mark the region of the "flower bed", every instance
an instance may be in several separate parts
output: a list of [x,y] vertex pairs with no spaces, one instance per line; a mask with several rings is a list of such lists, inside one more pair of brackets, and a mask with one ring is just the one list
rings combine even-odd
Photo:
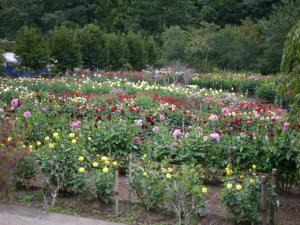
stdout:
[[[43,190],[45,203],[54,206],[60,191],[66,191],[74,193],[91,192],[101,201],[108,204],[112,201],[115,172],[123,168],[127,169],[129,156],[133,154],[137,156],[137,166],[133,175],[132,186],[139,195],[148,209],[155,207],[158,199],[163,201],[157,205],[167,204],[169,210],[176,213],[181,223],[190,224],[197,218],[204,215],[205,197],[209,193],[202,181],[211,180],[212,173],[201,173],[206,170],[222,170],[225,177],[230,164],[231,176],[247,170],[255,163],[257,171],[270,173],[274,167],[278,172],[278,180],[280,189],[286,189],[296,183],[299,163],[299,121],[289,120],[289,115],[284,109],[248,99],[242,95],[213,89],[199,89],[195,86],[181,87],[173,85],[163,86],[150,84],[145,81],[132,82],[122,79],[109,80],[101,76],[80,77],[76,76],[49,79],[35,78],[14,80],[4,78],[0,79],[1,157],[1,181],[7,185],[16,175],[23,182],[38,175],[42,176],[44,181]],[[238,196],[229,191],[224,191],[224,203],[236,205],[240,200]],[[234,180],[235,190],[240,191],[237,185],[246,186],[251,183],[250,178],[245,181]],[[252,192],[259,193],[259,187],[242,192],[247,202]],[[179,197],[193,201],[192,205],[185,204]],[[248,223],[255,214],[246,214]],[[238,221],[243,221],[243,214],[238,214]],[[167,190],[163,193],[158,193],[158,187]]]

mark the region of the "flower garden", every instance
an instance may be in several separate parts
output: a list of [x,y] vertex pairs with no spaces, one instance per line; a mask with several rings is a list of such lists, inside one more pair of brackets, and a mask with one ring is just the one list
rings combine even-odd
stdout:
[[[300,121],[290,116],[288,111],[282,107],[255,99],[257,86],[272,85],[268,78],[254,77],[222,80],[222,76],[215,76],[209,87],[207,75],[197,75],[191,79],[190,85],[158,84],[154,78],[150,80],[133,74],[134,81],[97,74],[88,76],[75,75],[67,77],[48,78],[0,79],[0,115],[1,125],[0,146],[0,171],[1,193],[5,194],[5,200],[9,202],[15,188],[28,189],[35,187],[35,193],[39,193],[42,206],[50,210],[55,208],[65,196],[83,196],[87,199],[95,199],[102,204],[114,207],[115,215],[109,219],[119,221],[118,217],[126,217],[122,212],[124,204],[119,198],[120,188],[118,183],[125,179],[129,184],[126,191],[130,194],[126,204],[143,206],[144,210],[159,214],[163,212],[170,221],[161,221],[155,224],[196,224],[207,219],[207,205],[212,194],[211,186],[219,186],[218,193],[226,221],[221,224],[237,224],[274,223],[272,215],[277,201],[277,194],[299,189],[300,141]],[[152,223],[141,223],[124,220],[127,224],[154,224]]]

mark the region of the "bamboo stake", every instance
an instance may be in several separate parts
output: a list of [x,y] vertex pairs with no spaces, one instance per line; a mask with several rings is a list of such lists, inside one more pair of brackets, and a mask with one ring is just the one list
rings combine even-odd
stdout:
[[115,170],[115,183],[114,187],[115,203],[115,213],[118,218],[119,214],[119,171],[117,170]]
[[[271,223],[272,225],[276,225],[277,223],[277,209],[276,202],[277,204],[276,198],[271,200],[273,200],[273,202],[271,204]],[[271,179],[272,185],[272,189],[275,193],[276,191],[276,181],[277,169],[273,169],[272,172],[272,181]]]
[[267,224],[267,218],[266,209],[267,201],[266,203],[267,190],[266,188],[267,178],[264,174],[261,178],[261,197],[262,213],[262,224],[265,225]]
[[132,200],[132,190],[130,185],[132,184],[132,153],[130,153],[129,156],[129,168],[128,166],[129,172],[129,182],[128,195],[128,199],[131,204]]

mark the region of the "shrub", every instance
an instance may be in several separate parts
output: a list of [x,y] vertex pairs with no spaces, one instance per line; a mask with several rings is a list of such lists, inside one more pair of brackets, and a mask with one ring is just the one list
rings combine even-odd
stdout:
[[15,52],[17,56],[20,60],[22,65],[25,67],[33,69],[40,69],[45,67],[49,61],[50,53],[48,44],[45,40],[43,36],[34,28],[24,27],[22,27],[20,31],[17,33],[15,45]]
[[51,55],[54,61],[54,64],[59,71],[64,73],[68,70],[72,70],[76,67],[80,65],[82,56],[80,49],[80,46],[78,41],[77,36],[74,30],[65,26],[59,26],[61,27],[56,27],[54,30],[50,31],[50,43]]
[[141,70],[144,68],[147,61],[143,38],[142,37],[140,34],[132,33],[134,32],[129,32],[127,35],[126,40],[128,48],[128,61],[133,68],[133,69],[137,70]]
[[286,41],[282,60],[281,69],[285,76],[283,82],[284,86],[283,87],[283,93],[289,97],[291,97],[293,101],[295,110],[299,112],[300,108],[300,46],[299,42],[300,36],[300,22],[298,22],[290,32]]
[[212,61],[211,60],[211,56],[213,48],[212,45],[212,38],[215,34],[215,32],[217,32],[218,27],[213,24],[209,24],[203,23],[201,28],[192,30],[191,34],[189,35],[191,36],[185,47],[186,61],[188,65],[200,71],[205,71],[210,70],[214,66]]
[[162,39],[163,43],[162,50],[162,56],[164,63],[166,63],[174,61],[182,61],[182,63],[185,59],[185,49],[187,42],[187,32],[183,30],[180,27],[176,26],[175,27],[171,27],[166,30],[162,33]]
[[105,66],[105,56],[106,54],[105,49],[104,34],[100,29],[100,28],[93,24],[90,24],[85,26],[80,30],[78,39],[80,43],[82,55],[82,59],[83,65],[86,68],[92,69],[99,68],[104,68]]
[[284,44],[287,38],[287,34],[296,23],[299,19],[300,13],[300,2],[291,0],[284,0],[281,4],[273,9],[273,13],[269,18],[259,21],[259,26],[262,34],[262,38],[263,52],[260,58],[259,62],[260,71],[264,74],[276,73],[280,71],[280,65],[282,58],[282,53],[284,48]]
[[258,28],[255,23],[248,19],[241,22],[243,23],[239,26],[228,26],[220,30],[214,34],[211,41],[212,52],[210,60],[214,63],[213,64],[220,68],[236,69],[240,70],[255,69],[260,51],[260,40]]
[[145,169],[139,168],[135,168],[132,175],[132,181],[131,186],[138,196],[142,201],[144,205],[147,210],[157,210],[159,209],[159,205],[163,202],[164,192],[163,188],[164,188],[161,178],[156,172],[155,170]]
[[259,99],[266,103],[274,103],[276,96],[276,91],[274,85],[272,84],[264,83],[266,84],[262,84],[256,89],[255,94]]
[[147,62],[145,62],[149,65],[154,66],[160,65],[159,59],[160,57],[160,51],[157,45],[157,44],[154,39],[153,36],[149,36],[144,39],[144,47],[146,55]]
[[[45,137],[42,146],[41,144],[35,152],[34,150],[34,159],[36,162],[36,168],[37,172],[43,175],[46,192],[50,191],[50,194],[52,199],[51,203],[51,207],[54,207],[59,193],[63,190],[77,192],[85,186],[85,178],[82,174],[78,174],[78,165],[77,167],[78,158],[80,154],[79,150],[83,144],[81,140],[76,140],[76,138],[70,139],[67,134],[60,134],[56,132],[50,137]],[[44,195],[46,208],[48,206],[47,193]]]
[[228,211],[230,216],[236,224],[253,224],[257,223],[258,219],[258,212],[260,208],[260,181],[257,176],[253,175],[245,177],[242,174],[239,178],[231,177],[227,178],[223,189],[222,190],[222,200],[226,207]]
[[125,37],[117,34],[112,33],[110,34],[106,34],[105,41],[106,61],[106,68],[109,70],[115,70],[122,69],[128,62],[128,48]]
[[134,171],[133,181],[131,185],[141,198],[147,209],[157,209],[164,204],[168,204],[170,209],[177,214],[177,223],[187,225],[194,224],[196,217],[203,215],[205,202],[205,195],[208,191],[207,188],[203,187],[201,180],[199,178],[199,174],[193,166],[182,165],[174,168],[168,165],[167,163],[157,164],[147,161],[147,157],[146,154],[143,158],[145,164],[141,167],[136,167]]

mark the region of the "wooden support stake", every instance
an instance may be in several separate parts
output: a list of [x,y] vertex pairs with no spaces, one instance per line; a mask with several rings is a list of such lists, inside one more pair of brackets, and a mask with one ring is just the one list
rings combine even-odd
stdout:
[[[277,200],[275,196],[275,198],[271,200],[274,202],[271,202],[271,214],[270,212],[271,219],[271,223],[272,225],[276,225],[277,223]],[[272,184],[272,191],[276,192],[276,183],[277,169],[273,169],[272,171],[272,175],[270,176],[272,176],[271,180]]]
[[266,198],[267,194],[267,190],[266,186],[267,182],[267,178],[264,174],[261,178],[261,197],[262,213],[262,223],[263,225],[267,225],[267,215],[266,211],[267,212],[266,208],[267,204]]
[[132,190],[131,186],[132,182],[132,153],[130,153],[129,156],[129,164],[128,168],[129,172],[129,180],[128,195],[128,199],[131,204],[132,200]]
[[115,170],[115,182],[114,187],[115,203],[115,213],[118,218],[119,214],[119,171],[117,170]]

